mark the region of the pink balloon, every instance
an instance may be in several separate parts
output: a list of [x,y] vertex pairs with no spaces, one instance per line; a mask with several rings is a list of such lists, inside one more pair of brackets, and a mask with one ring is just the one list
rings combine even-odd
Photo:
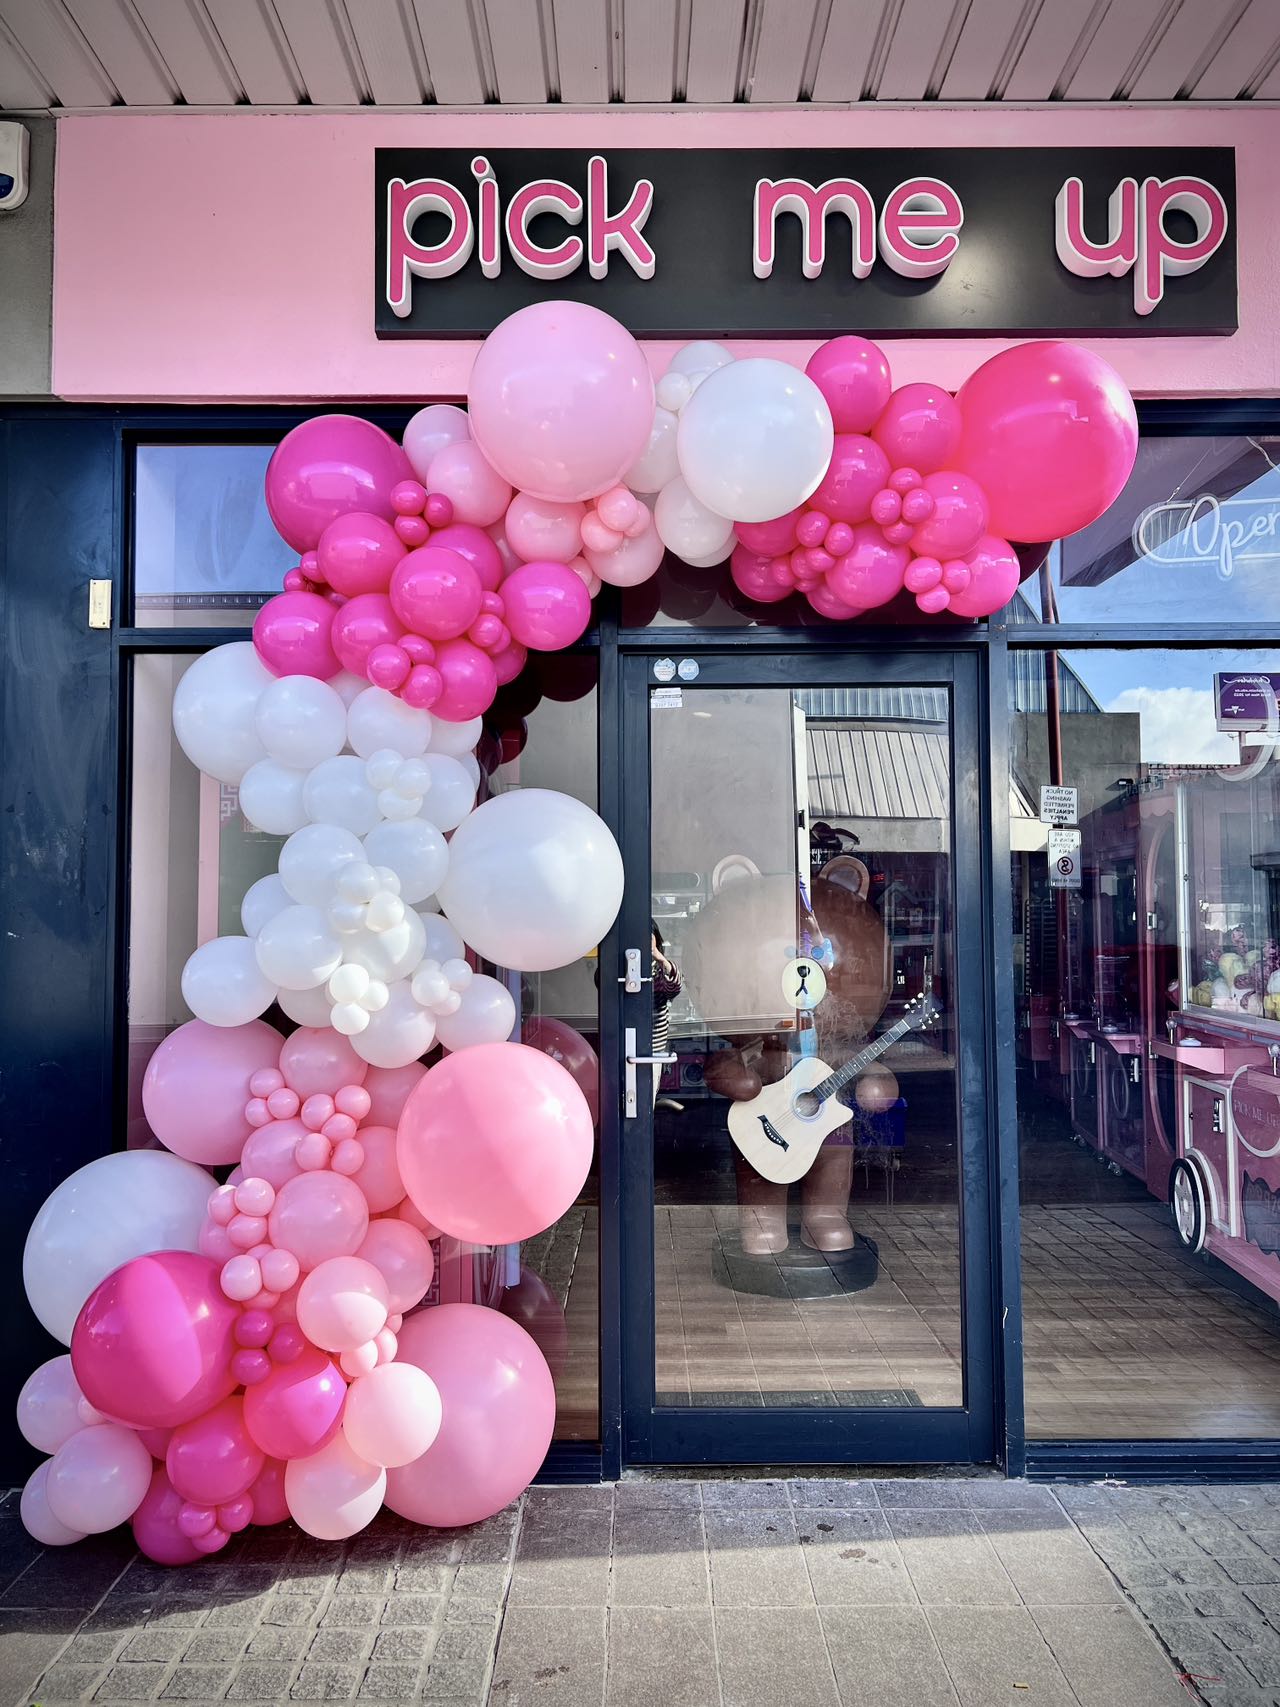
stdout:
[[169,1429],[143,1429],[138,1431],[139,1438],[154,1459],[162,1463],[165,1461],[168,1445],[173,1431]]
[[981,365],[956,395],[964,426],[954,466],[978,480],[988,497],[991,533],[1013,540],[1045,540],[1072,534],[1099,517],[1119,495],[1134,467],[1139,433],[1133,401],[1119,374],[1102,358],[1076,345],[1060,342],[1035,342],[1011,347]]
[[148,1492],[154,1461],[132,1428],[113,1421],[101,1420],[71,1436],[50,1459],[44,1487],[48,1509],[59,1524],[81,1535],[103,1533],[130,1519]]
[[600,1064],[596,1052],[582,1035],[564,1021],[553,1017],[538,1015],[525,1020],[522,1030],[522,1042],[529,1047],[542,1051],[568,1071],[586,1099],[593,1125],[599,1122],[599,1086]]
[[512,485],[497,470],[477,443],[470,441],[459,441],[442,448],[432,460],[427,483],[432,494],[442,494],[452,502],[454,521],[484,528],[502,520],[513,496]]
[[385,1467],[401,1467],[420,1457],[435,1441],[441,1425],[441,1402],[439,1393],[429,1375],[415,1364],[396,1360],[382,1365],[351,1383],[344,1414],[343,1431],[350,1449],[367,1462]]
[[505,572],[502,554],[491,535],[482,528],[467,523],[454,523],[433,531],[430,541],[432,546],[452,551],[466,560],[478,574],[483,590],[491,592],[497,590]]
[[517,643],[513,642],[500,652],[491,655],[497,683],[501,686],[514,680],[524,668],[528,656],[527,649]]
[[367,1122],[359,1130],[358,1139],[364,1153],[364,1162],[351,1177],[364,1194],[371,1213],[376,1214],[395,1208],[406,1193],[397,1165],[395,1125],[374,1125]]
[[381,593],[368,593],[358,595],[339,608],[334,615],[331,636],[332,645],[343,668],[359,676],[367,677],[369,655],[376,647],[398,644],[403,632],[403,626],[396,616],[388,596]]
[[332,643],[335,608],[329,600],[314,592],[288,591],[275,596],[258,611],[253,627],[254,646],[265,665],[277,676],[304,675],[326,680],[337,674],[342,665]]
[[851,621],[864,614],[864,607],[852,605],[841,599],[833,592],[828,582],[824,580],[814,587],[807,589],[805,596],[813,609],[822,616],[834,621]]
[[788,597],[793,588],[789,582],[780,583],[773,573],[774,559],[751,550],[742,543],[734,547],[730,560],[730,575],[736,587],[748,598],[761,603],[776,603]]
[[137,1547],[146,1557],[157,1563],[172,1566],[194,1563],[202,1555],[179,1527],[179,1516],[186,1502],[173,1488],[163,1465],[159,1463],[154,1469],[149,1487],[132,1519],[131,1527]]
[[276,1365],[266,1379],[246,1390],[244,1401],[245,1424],[253,1441],[270,1458],[286,1460],[310,1455],[320,1450],[338,1432],[347,1386],[338,1368],[322,1351],[309,1346],[292,1362]]
[[527,648],[540,651],[555,651],[570,645],[585,632],[591,618],[591,598],[582,580],[562,562],[537,561],[525,564],[507,577],[501,588],[505,621],[513,639]]
[[905,545],[890,545],[877,525],[868,522],[855,526],[853,547],[839,559],[826,577],[826,583],[832,594],[845,605],[863,610],[887,603],[902,590],[904,573],[912,555]]
[[245,1117],[249,1078],[254,1072],[277,1065],[281,1035],[259,1019],[237,1027],[212,1026],[197,1018],[182,1025],[162,1041],[148,1063],[142,1086],[143,1109],[153,1133],[170,1151],[202,1165],[225,1165],[238,1161],[251,1129]]
[[737,539],[748,552],[768,558],[789,553],[797,544],[796,526],[808,505],[791,510],[781,517],[757,523],[736,522],[735,529]]
[[246,1178],[264,1178],[277,1190],[301,1172],[294,1153],[297,1142],[307,1136],[308,1130],[299,1118],[275,1120],[252,1131],[244,1146],[241,1160]]
[[396,1128],[407,1097],[427,1071],[419,1061],[399,1068],[369,1067],[362,1084],[371,1097],[371,1105],[365,1121],[371,1126]]
[[554,502],[535,498],[524,492],[517,492],[506,513],[505,526],[506,538],[517,556],[528,562],[550,560],[567,564],[581,551],[581,525],[587,509],[583,503]]
[[935,502],[931,517],[916,526],[911,537],[911,548],[919,555],[936,557],[942,560],[959,556],[973,547],[987,528],[988,503],[982,488],[968,475],[948,470],[925,475],[923,486]]
[[359,1457],[340,1434],[312,1456],[291,1461],[285,1470],[285,1490],[291,1516],[305,1533],[322,1540],[341,1540],[359,1532],[373,1520],[382,1504],[386,1480],[385,1471]]
[[267,507],[277,531],[297,552],[315,550],[325,529],[337,516],[358,511],[392,519],[391,490],[401,481],[413,478],[414,471],[402,449],[382,429],[355,417],[333,414],[307,420],[291,430],[276,448],[266,471],[265,488]]
[[407,1195],[395,1212],[396,1217],[415,1229],[423,1233],[428,1240],[437,1239],[441,1236],[440,1229],[418,1210]]
[[505,1244],[528,1238],[548,1227],[575,1202],[590,1167],[594,1145],[593,1125],[586,1099],[569,1073],[547,1055],[519,1043],[482,1044],[449,1056],[431,1069],[405,1105],[398,1131],[398,1159],[407,1192],[421,1211],[446,1233],[477,1243]]
[[281,1187],[268,1220],[270,1243],[294,1253],[304,1274],[332,1257],[353,1255],[362,1243],[368,1228],[368,1207],[362,1192],[349,1178],[326,1170],[299,1174]]
[[419,1459],[388,1472],[386,1502],[388,1508],[413,1522],[448,1528],[478,1522],[503,1508],[519,1495],[539,1469],[551,1440],[555,1417],[555,1389],[545,1358],[524,1328],[496,1311],[470,1304],[454,1304],[423,1311],[406,1321],[400,1335],[399,1359],[427,1371],[440,1393],[443,1420],[434,1444]]
[[431,707],[433,715],[445,721],[466,722],[482,714],[492,702],[498,685],[494,661],[466,638],[441,641],[436,647],[435,665],[443,680],[443,690]]
[[394,1314],[402,1314],[422,1301],[430,1288],[434,1271],[434,1256],[428,1239],[418,1228],[397,1217],[372,1220],[358,1256],[379,1270],[387,1286],[389,1310]]
[[197,1417],[230,1394],[235,1385],[230,1366],[235,1347],[233,1329],[240,1312],[221,1292],[218,1264],[203,1256],[171,1250],[135,1258],[110,1274],[87,1299],[73,1329],[71,1352],[74,1371],[87,1400],[101,1412],[140,1428],[172,1427]]
[[653,384],[644,354],[630,333],[610,316],[589,305],[560,299],[535,303],[512,314],[488,335],[473,364],[468,394],[471,430],[491,462],[513,486],[536,498],[551,502],[574,502],[596,496],[618,483],[648,443],[654,410]]
[[665,549],[655,527],[651,527],[635,537],[624,536],[619,544],[607,553],[584,547],[583,555],[589,567],[603,582],[620,587],[639,585],[651,578],[657,571],[662,561]]
[[379,516],[355,512],[335,518],[321,535],[317,549],[318,571],[329,586],[346,597],[367,593],[383,593],[387,591],[392,571],[405,554],[405,547],[391,524]]
[[969,585],[961,591],[951,593],[948,609],[956,615],[973,618],[989,615],[1003,608],[1013,596],[1021,580],[1021,567],[1012,546],[1005,540],[989,533],[984,535],[970,551],[964,554],[964,562],[970,567],[971,577]]
[[818,510],[831,519],[854,523],[866,520],[870,513],[872,500],[885,485],[891,471],[889,459],[882,448],[872,439],[860,434],[841,433],[836,436],[829,466],[823,480],[808,502],[810,508]]
[[425,482],[431,461],[445,445],[467,439],[469,435],[469,426],[465,412],[454,405],[438,404],[427,406],[416,413],[407,424],[402,437],[405,452],[420,480]]
[[956,400],[942,387],[920,382],[902,386],[893,392],[870,434],[884,450],[895,467],[907,466],[925,475],[953,465],[961,435],[962,419]]
[[267,1458],[259,1475],[250,1488],[249,1492],[253,1507],[251,1522],[256,1526],[271,1526],[287,1520],[289,1515],[284,1489],[285,1462],[275,1458]]
[[479,615],[484,590],[477,572],[460,554],[433,543],[408,554],[395,569],[391,580],[390,595],[393,608],[405,626],[433,641],[452,639],[466,632]]
[[248,1434],[245,1424],[243,1399],[233,1396],[224,1400],[200,1416],[174,1429],[166,1453],[166,1467],[172,1487],[186,1499],[200,1505],[217,1505],[234,1499],[248,1490],[264,1466],[264,1455]]
[[366,1063],[358,1056],[347,1038],[329,1028],[301,1027],[285,1039],[279,1053],[279,1067],[289,1087],[302,1099],[319,1094],[333,1096],[346,1085],[362,1085],[369,1069]]
[[563,1309],[551,1288],[539,1273],[529,1267],[522,1267],[517,1284],[504,1290],[498,1306],[502,1313],[523,1327],[537,1345],[545,1358],[554,1380],[559,1381],[564,1371],[568,1353],[568,1330]]
[[832,339],[814,352],[804,370],[828,402],[836,433],[868,433],[889,400],[891,389],[890,368],[884,353],[871,341],[855,335],[846,335]]
[[302,1279],[297,1302],[298,1324],[311,1342],[330,1352],[350,1351],[370,1340],[385,1327],[388,1314],[388,1289],[379,1269],[357,1256],[333,1258],[320,1264]]

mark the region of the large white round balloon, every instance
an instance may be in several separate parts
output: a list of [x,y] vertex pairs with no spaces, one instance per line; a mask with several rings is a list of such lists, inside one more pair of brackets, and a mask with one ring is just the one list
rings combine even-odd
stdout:
[[465,958],[465,946],[461,937],[451,924],[440,913],[423,911],[417,914],[424,928],[424,957],[442,963],[451,959]]
[[423,958],[425,947],[425,930],[420,916],[408,907],[401,923],[381,932],[363,928],[343,939],[343,956],[345,960],[364,967],[372,977],[389,984],[397,980],[410,977]]
[[87,1298],[107,1275],[134,1257],[159,1250],[198,1251],[199,1232],[215,1182],[209,1173],[193,1163],[162,1150],[126,1150],[99,1157],[65,1179],[42,1204],[28,1233],[23,1258],[23,1279],[30,1305],[43,1326],[61,1343],[69,1344],[76,1317]]
[[86,1423],[79,1407],[85,1399],[73,1372],[69,1354],[62,1354],[42,1364],[29,1376],[20,1393],[17,1404],[17,1422],[23,1437],[39,1451],[52,1454]]
[[309,676],[288,676],[276,679],[261,696],[255,714],[257,730],[269,755],[283,765],[304,771],[341,752],[346,738],[346,707],[340,695],[326,683]]
[[373,1066],[391,1068],[407,1066],[427,1053],[435,1041],[435,1022],[433,1016],[414,1000],[408,980],[403,980],[390,985],[388,1004],[370,1015],[368,1027],[348,1039],[356,1053]]
[[382,822],[364,838],[364,852],[369,863],[390,868],[400,881],[400,897],[410,905],[423,901],[438,890],[449,864],[449,847],[440,831],[422,817],[407,820]]
[[695,340],[684,346],[672,357],[668,365],[669,372],[682,374],[691,380],[700,381],[713,372],[735,360],[733,353],[725,346],[712,340]]
[[431,753],[425,756],[431,779],[430,787],[422,802],[421,816],[444,832],[455,830],[475,804],[477,786],[463,760],[448,755]]
[[620,850],[606,825],[589,807],[565,794],[543,789],[520,789],[488,800],[465,819],[449,845],[449,870],[438,891],[443,911],[471,948],[496,965],[522,971],[540,971],[568,965],[596,947],[614,921],[622,901],[624,876]]
[[307,771],[287,767],[272,757],[255,762],[247,771],[239,784],[239,803],[246,820],[254,827],[269,834],[290,835],[309,821],[303,798],[303,787],[307,777]]
[[344,868],[353,862],[366,863],[366,856],[360,841],[351,831],[329,824],[310,824],[291,835],[280,851],[278,869],[282,884],[294,901],[315,906],[327,906],[336,896],[338,878]]
[[483,718],[478,716],[463,722],[454,722],[441,718],[434,718],[429,747],[429,752],[457,757],[473,751],[483,731]]
[[426,752],[433,735],[436,722],[427,711],[413,707],[397,696],[375,686],[368,686],[352,703],[348,712],[347,739],[355,753],[366,759],[378,751],[392,750],[406,758],[417,757]]
[[45,1546],[66,1546],[84,1539],[84,1532],[70,1528],[55,1517],[48,1504],[47,1486],[51,1460],[44,1460],[32,1473],[22,1491],[19,1510],[21,1521],[33,1539]]
[[315,906],[294,905],[284,909],[266,923],[256,939],[256,954],[259,967],[274,988],[311,989],[327,982],[343,959],[343,942],[332,929],[324,912]]
[[478,974],[471,978],[462,993],[460,1006],[453,1014],[437,1016],[436,1040],[448,1050],[455,1051],[484,1044],[509,1041],[515,1024],[516,1010],[513,997],[504,984],[489,976]]
[[251,642],[234,642],[216,647],[198,657],[182,677],[175,691],[172,711],[175,734],[186,756],[201,770],[223,783],[238,784],[248,767],[267,755],[255,722],[259,698],[276,679],[263,664]]
[[332,1004],[325,985],[305,990],[281,989],[277,998],[278,1004],[283,1012],[301,1026],[322,1028],[330,1025]]
[[668,483],[658,496],[654,512],[654,523],[664,545],[687,562],[703,559],[718,551],[727,556],[733,534],[733,521],[712,511],[695,497],[682,477],[677,477]]
[[241,905],[241,920],[246,936],[256,937],[270,918],[294,903],[277,872],[256,880],[247,891]]
[[625,477],[625,484],[635,493],[656,493],[679,474],[677,450],[678,414],[656,405],[648,444]]
[[815,491],[825,474],[833,450],[834,430],[829,407],[815,384],[800,369],[767,357],[730,362],[702,380],[681,413],[677,441],[681,472],[691,492],[711,511],[736,521],[756,522],[778,517],[799,505]]
[[253,940],[242,935],[215,938],[199,946],[188,960],[183,970],[181,984],[183,999],[195,1017],[217,1026],[237,1026],[259,1017],[276,998],[276,986],[260,969]]
[[307,814],[314,823],[338,826],[358,836],[364,835],[379,822],[378,792],[367,779],[365,760],[349,754],[325,759],[310,771],[303,785],[302,798]]

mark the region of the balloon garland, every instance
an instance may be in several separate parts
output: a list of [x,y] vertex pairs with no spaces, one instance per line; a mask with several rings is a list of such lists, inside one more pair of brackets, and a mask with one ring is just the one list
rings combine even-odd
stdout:
[[[40,1542],[59,1546],[128,1521],[147,1556],[177,1566],[218,1551],[240,1529],[292,1519],[315,1538],[342,1539],[366,1527],[383,1503],[413,1522],[476,1522],[515,1498],[537,1470],[552,1436],[556,1394],[545,1356],[516,1319],[478,1304],[430,1304],[437,1237],[510,1246],[549,1228],[576,1200],[593,1158],[597,1063],[585,1039],[556,1019],[518,1023],[511,990],[476,961],[527,973],[571,964],[601,941],[621,906],[624,868],[614,839],[594,811],[562,793],[526,788],[479,801],[482,715],[529,658],[580,638],[601,585],[638,586],[671,550],[696,569],[724,563],[742,595],[767,605],[799,591],[820,616],[847,622],[908,594],[920,612],[978,618],[1007,604],[1021,577],[1019,549],[1085,527],[1119,495],[1136,456],[1136,414],[1119,377],[1096,355],[1063,343],[1021,345],[985,362],[955,396],[925,383],[892,389],[888,361],[867,339],[840,336],[817,350],[804,371],[699,341],[678,352],[655,389],[642,351],[621,325],[587,305],[551,302],[520,310],[491,333],[475,362],[466,411],[433,404],[410,420],[401,445],[363,419],[319,416],[285,435],[266,472],[267,508],[299,560],[244,642],[215,647],[187,669],[174,696],[173,727],[186,756],[210,777],[235,787],[248,824],[283,839],[276,868],[243,896],[242,932],[201,943],[183,968],[182,993],[194,1017],[160,1043],[144,1076],[143,1112],[162,1147],[101,1157],[58,1186],[35,1219],[23,1257],[27,1296],[44,1326],[70,1349],[32,1374],[17,1403],[24,1437],[47,1454],[22,1493],[22,1519]],[[285,1038],[261,1017],[275,1004],[297,1028]]]

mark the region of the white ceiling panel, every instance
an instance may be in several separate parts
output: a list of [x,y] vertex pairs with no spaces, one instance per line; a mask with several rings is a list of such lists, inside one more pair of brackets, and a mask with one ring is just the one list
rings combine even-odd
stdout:
[[290,50],[271,0],[205,0],[205,5],[232,64],[237,79],[250,103],[265,105],[293,105],[306,95],[306,85]]
[[435,100],[442,105],[480,105],[497,95],[488,89],[475,29],[466,0],[414,0],[414,9],[426,57],[428,72]]
[[1008,59],[1016,58],[1035,12],[1035,0],[971,0],[943,75],[938,94],[947,101],[979,101],[987,99]]
[[1206,0],[1182,0],[1133,82],[1130,95],[1133,100],[1171,100],[1186,92],[1192,72],[1199,65],[1206,65],[1215,51],[1214,44],[1224,40],[1235,20],[1246,7],[1249,0],[1225,0],[1221,3],[1210,3]]
[[368,83],[347,12],[329,0],[271,0],[312,103],[319,105],[358,105],[369,98]]
[[504,105],[543,104],[548,98],[547,57],[540,8],[536,0],[484,0],[483,14],[487,27],[498,98]]
[[742,56],[747,0],[696,0],[690,9],[688,61],[686,79],[686,99],[692,103],[729,103],[736,98]]
[[222,106],[239,102],[245,95],[225,49],[202,0],[132,0],[186,104]]
[[1062,92],[1066,99],[1096,101],[1110,99],[1130,85],[1177,9],[1176,0],[1112,0]]
[[1280,45],[1280,7],[1275,0],[1252,0],[1208,65],[1196,80],[1190,92],[1196,99],[1229,100],[1236,98],[1250,83],[1261,64],[1270,62]]
[[42,82],[52,91],[57,103],[63,106],[111,106],[121,97],[60,0],[0,0],[0,18],[20,45]]
[[35,69],[4,23],[0,19],[0,110],[15,111],[38,109],[46,106],[54,99],[52,89],[41,80]]
[[361,0],[347,7],[347,15],[372,101],[378,104],[415,106],[430,94],[425,61],[416,18],[408,0]]
[[833,0],[816,67],[812,96],[816,102],[844,102],[862,100],[887,9],[893,0]]
[[178,87],[129,0],[65,0],[66,8],[127,105],[169,105],[179,96]]
[[759,30],[745,81],[745,98],[757,103],[792,103],[800,97],[807,58],[816,36],[815,22],[824,27],[829,6],[826,0],[760,0]]
[[1103,13],[1103,7],[1094,0],[1046,0],[1034,21],[1002,92],[1005,99],[1016,101],[1048,100],[1062,80],[1064,68],[1080,46],[1086,49],[1092,30]]
[[608,0],[553,0],[551,16],[554,33],[560,97],[563,102],[574,104],[605,104],[611,96],[609,20]]
[[625,100],[630,103],[665,103],[672,101],[675,78],[677,43],[677,0],[627,0],[623,8],[623,88]]
[[954,5],[945,0],[904,0],[885,54],[877,89],[877,99],[922,101],[930,92],[935,69],[941,59],[944,64],[959,33],[967,8],[965,0],[957,0]]

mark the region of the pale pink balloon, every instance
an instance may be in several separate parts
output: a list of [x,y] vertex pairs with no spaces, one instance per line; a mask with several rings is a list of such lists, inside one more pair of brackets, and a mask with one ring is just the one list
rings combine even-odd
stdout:
[[24,1439],[40,1452],[53,1453],[85,1425],[80,1412],[83,1395],[74,1374],[70,1355],[61,1354],[39,1366],[23,1385],[17,1403],[17,1422]]
[[355,1255],[368,1229],[368,1207],[362,1192],[349,1178],[326,1171],[303,1173],[281,1186],[269,1219],[270,1242],[293,1253],[304,1275],[331,1257]]
[[364,1153],[364,1162],[351,1177],[364,1194],[372,1215],[393,1209],[406,1194],[399,1172],[396,1157],[396,1133],[394,1125],[375,1125],[367,1122],[359,1131],[359,1141]]
[[583,555],[591,569],[603,582],[620,587],[628,587],[641,584],[651,578],[660,566],[665,549],[655,527],[633,538],[624,536],[620,544],[606,553],[584,548]]
[[19,1511],[22,1523],[34,1540],[45,1546],[61,1546],[70,1545],[84,1539],[84,1532],[67,1526],[54,1515],[48,1503],[47,1486],[51,1460],[47,1459],[37,1465],[24,1487],[20,1498]]
[[962,419],[956,400],[942,386],[918,382],[900,387],[893,392],[870,434],[884,450],[894,467],[911,467],[924,475],[953,465],[961,435]]
[[422,1301],[430,1288],[434,1272],[434,1255],[425,1233],[398,1216],[372,1220],[357,1256],[378,1269],[387,1285],[389,1311],[394,1314],[402,1314]]
[[905,545],[891,545],[885,539],[879,527],[872,523],[864,522],[854,527],[854,542],[850,550],[839,559],[826,578],[826,584],[835,598],[846,605],[865,610],[888,602],[902,590],[904,577],[911,554]]
[[154,1467],[151,1456],[133,1429],[116,1423],[104,1423],[80,1430],[62,1445],[50,1460],[45,1488],[50,1511],[61,1524],[84,1535],[104,1533],[131,1518],[149,1489]]
[[427,1371],[439,1391],[443,1419],[434,1443],[420,1458],[387,1474],[386,1504],[395,1513],[417,1523],[449,1528],[481,1521],[515,1500],[538,1471],[551,1440],[555,1418],[555,1389],[545,1358],[527,1331],[500,1313],[477,1305],[451,1304],[420,1312],[405,1323],[400,1336],[399,1359]]
[[889,400],[891,387],[889,363],[882,350],[869,340],[856,335],[845,335],[830,340],[815,351],[806,365],[805,372],[816,385],[829,405],[836,433],[868,433]]
[[290,1460],[285,1469],[285,1496],[293,1519],[304,1532],[320,1540],[341,1540],[357,1533],[371,1522],[382,1505],[386,1486],[386,1471],[358,1457],[340,1432],[312,1457]]
[[396,1211],[397,1217],[412,1227],[420,1231],[429,1239],[436,1239],[440,1237],[440,1229],[432,1222],[413,1204],[412,1199],[407,1196]]
[[566,564],[552,561],[529,562],[516,570],[503,582],[502,595],[506,624],[515,643],[540,652],[559,650],[570,645],[585,632],[591,618],[591,598],[584,583]]
[[473,441],[459,441],[442,448],[433,459],[426,483],[430,492],[445,495],[452,502],[455,521],[485,528],[503,519],[513,496],[513,485],[492,465],[479,445]]
[[956,615],[973,618],[989,615],[1003,608],[1013,596],[1020,582],[1021,571],[1017,556],[1008,542],[993,534],[985,534],[970,551],[964,554],[964,562],[970,567],[971,579],[967,587],[950,595],[949,610]]
[[[890,462],[883,449],[872,439],[861,434],[844,433],[836,435],[829,467],[821,483],[808,501],[809,509],[820,511],[830,519],[853,523],[864,521],[870,514],[872,500],[885,485],[891,472]],[[808,545],[818,542],[801,537],[801,543]]]
[[583,503],[560,503],[534,498],[523,492],[517,492],[506,513],[505,526],[506,537],[514,552],[525,561],[550,560],[568,564],[581,550],[581,526],[587,509]]
[[329,1352],[349,1351],[373,1338],[387,1324],[389,1294],[385,1280],[377,1267],[357,1256],[333,1258],[319,1264],[301,1281],[297,1303],[298,1324],[311,1342]]
[[371,1104],[365,1119],[370,1126],[394,1128],[398,1123],[405,1101],[426,1072],[426,1068],[418,1061],[399,1068],[369,1067],[362,1086],[370,1094]]
[[394,566],[405,556],[405,547],[391,524],[380,516],[356,512],[337,517],[321,535],[317,550],[317,567],[322,578],[333,589],[348,598],[365,593],[386,593]]
[[397,1361],[384,1364],[353,1382],[348,1391],[342,1428],[349,1446],[363,1460],[386,1468],[401,1467],[420,1457],[433,1444],[439,1432],[442,1417],[440,1395],[429,1375],[413,1363]]
[[296,1143],[307,1136],[308,1130],[298,1117],[285,1120],[275,1120],[252,1131],[244,1145],[242,1163],[246,1178],[264,1178],[277,1190],[301,1172],[295,1153]]
[[281,1035],[260,1019],[232,1027],[214,1026],[195,1018],[170,1033],[153,1053],[142,1082],[143,1109],[152,1131],[169,1150],[201,1165],[218,1166],[238,1161],[251,1129],[245,1117],[249,1078],[257,1071],[277,1065]]
[[934,510],[929,518],[915,527],[910,543],[914,553],[944,560],[960,556],[974,547],[987,528],[988,501],[980,485],[968,475],[951,469],[925,475],[923,486],[934,500]]
[[300,1027],[285,1040],[279,1054],[279,1066],[291,1089],[304,1099],[317,1093],[332,1096],[345,1085],[362,1085],[368,1066],[355,1052],[347,1038],[329,1028]]

